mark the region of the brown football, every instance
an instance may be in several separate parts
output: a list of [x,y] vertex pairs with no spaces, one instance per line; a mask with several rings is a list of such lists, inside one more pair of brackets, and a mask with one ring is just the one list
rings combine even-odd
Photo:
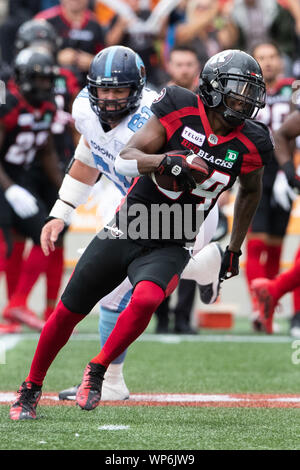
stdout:
[[[187,157],[187,161],[192,165],[199,168],[199,171],[195,168],[192,169],[191,172],[197,184],[201,184],[205,180],[209,174],[209,168],[206,162],[200,157],[197,155],[193,154]],[[152,181],[160,187],[167,190],[175,191],[180,191],[183,190],[179,188],[176,190],[174,188],[174,180],[177,178],[167,175],[160,175],[158,171],[151,173]]]

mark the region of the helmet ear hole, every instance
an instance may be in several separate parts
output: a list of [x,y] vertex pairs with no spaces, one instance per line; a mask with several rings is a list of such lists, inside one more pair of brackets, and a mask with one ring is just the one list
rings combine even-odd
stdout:
[[200,95],[205,101],[208,106],[214,108],[219,106],[222,102],[222,94],[215,90],[209,82],[200,78],[199,83],[199,87]]
[[218,107],[222,102],[223,98],[221,94],[215,91],[216,92],[211,93],[212,105],[212,107]]

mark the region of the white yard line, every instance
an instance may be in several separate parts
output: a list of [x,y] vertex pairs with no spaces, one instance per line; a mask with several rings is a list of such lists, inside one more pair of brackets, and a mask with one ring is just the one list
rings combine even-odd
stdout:
[[[184,342],[196,342],[213,343],[217,342],[242,343],[290,343],[296,339],[286,335],[249,335],[219,334],[207,335],[203,334],[195,335],[181,335],[171,334],[163,335],[145,333],[135,341],[144,342],[154,342],[168,344],[178,344]],[[99,341],[99,335],[96,333],[79,333],[71,336],[72,341]],[[11,335],[11,337],[21,337],[17,340],[24,339],[31,339],[38,340],[39,335],[35,333],[25,333],[21,335]],[[0,336],[0,341],[4,338]]]

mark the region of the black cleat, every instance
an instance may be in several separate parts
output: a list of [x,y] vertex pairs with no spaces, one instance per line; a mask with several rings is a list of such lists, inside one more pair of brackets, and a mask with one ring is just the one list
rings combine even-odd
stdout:
[[84,371],[82,382],[77,391],[76,398],[77,403],[82,409],[87,410],[91,410],[95,408],[99,405],[101,398],[102,385],[106,368],[100,364],[89,362]]
[[36,385],[32,382],[23,382],[18,392],[18,397],[16,402],[12,406],[10,410],[10,419],[15,420],[36,419],[36,408],[42,394],[41,386]]

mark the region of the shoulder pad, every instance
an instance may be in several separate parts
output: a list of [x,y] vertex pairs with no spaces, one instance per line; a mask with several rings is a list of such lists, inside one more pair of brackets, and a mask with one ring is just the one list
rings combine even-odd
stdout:
[[269,128],[263,123],[259,121],[250,120],[246,120],[245,126],[242,131],[254,144],[260,152],[266,152],[274,149],[274,140]]
[[75,99],[72,108],[72,116],[74,120],[75,126],[79,133],[84,135],[87,123],[91,116],[92,110],[90,106],[89,97],[87,87],[81,90]]
[[160,118],[176,110],[191,106],[191,107],[195,106],[198,107],[197,96],[192,92],[188,90],[178,86],[168,86],[163,88],[157,97],[152,104],[151,109],[156,116]]

